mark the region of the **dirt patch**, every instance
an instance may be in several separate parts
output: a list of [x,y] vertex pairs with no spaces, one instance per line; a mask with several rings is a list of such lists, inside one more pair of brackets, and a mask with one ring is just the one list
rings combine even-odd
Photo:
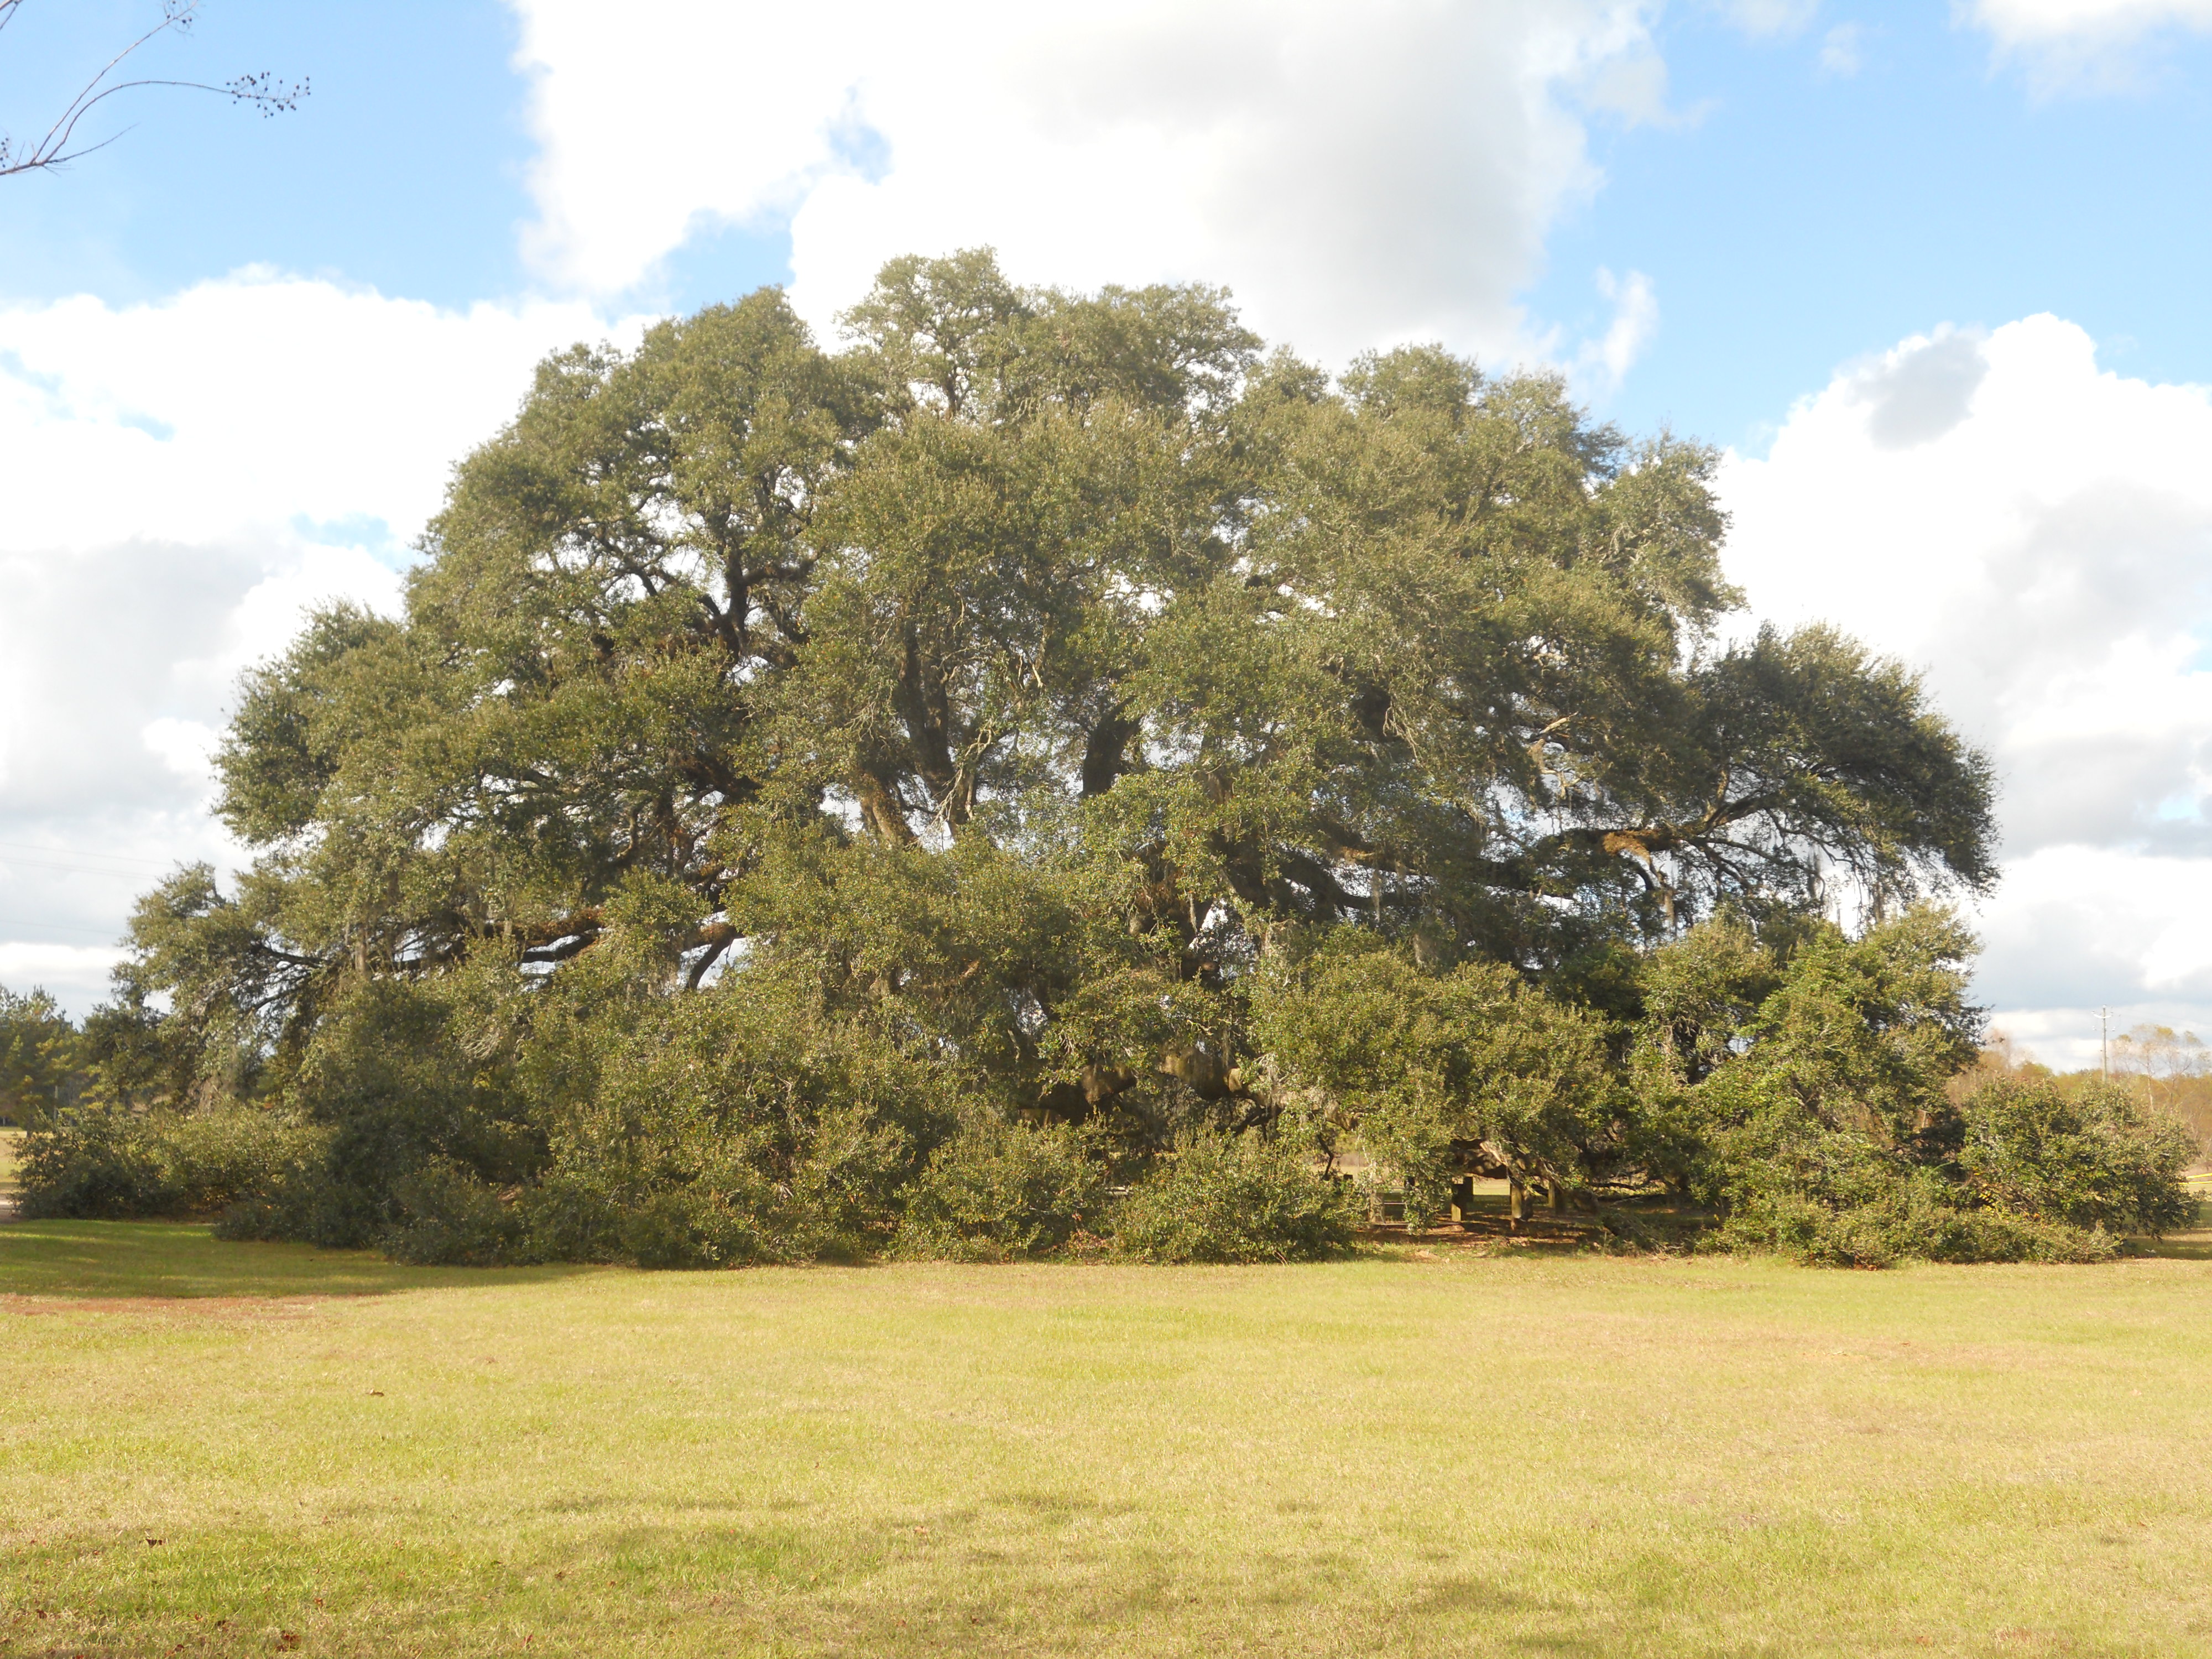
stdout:
[[100,1296],[94,1295],[60,1297],[0,1292],[0,1313],[34,1317],[70,1314],[135,1314],[205,1318],[288,1319],[307,1317],[332,1297],[264,1297],[230,1296],[191,1297]]
[[1480,1217],[1466,1222],[1455,1222],[1428,1229],[1412,1229],[1396,1222],[1371,1223],[1358,1231],[1363,1243],[1413,1244],[1429,1249],[1479,1246],[1491,1249],[1504,1244],[1559,1248],[1605,1247],[1613,1237],[1601,1224],[1586,1217],[1546,1214],[1510,1224],[1504,1218]]

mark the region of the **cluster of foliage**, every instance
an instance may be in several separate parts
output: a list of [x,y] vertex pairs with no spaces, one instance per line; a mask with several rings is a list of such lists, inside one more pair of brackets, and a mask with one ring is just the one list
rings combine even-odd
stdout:
[[1964,968],[1973,942],[1950,917],[1923,908],[1850,939],[1836,928],[1792,918],[1755,930],[1724,918],[1650,954],[1646,1035],[1632,1061],[1649,1160],[1676,1185],[1727,1220],[1714,1243],[1777,1247],[1808,1261],[1876,1267],[1898,1260],[2095,1260],[2113,1253],[2120,1233],[2169,1231],[2194,1213],[2179,1180],[2197,1147],[2179,1124],[2116,1087],[2069,1093],[2048,1081],[1979,1066],[1980,1012],[1964,1000]]
[[184,1106],[240,1097],[239,1079],[204,1066],[204,1056],[189,1022],[171,1020],[148,1004],[141,989],[131,988],[115,1002],[100,1005],[80,1024],[70,1019],[43,988],[21,995],[0,986],[0,1123],[40,1131],[74,1116],[78,1109],[138,1108],[150,1102]]
[[220,1075],[200,1076],[186,1027],[127,999],[98,1007],[80,1025],[41,988],[20,995],[0,986],[0,1124],[25,1127],[25,1203],[33,1215],[108,1217],[214,1213],[249,1196],[313,1159],[319,1144],[313,1130],[291,1115],[247,1102]]
[[81,1035],[50,995],[40,990],[20,996],[0,986],[0,1124],[28,1127],[50,1123],[63,1109],[74,1103],[83,1088]]
[[[1936,1130],[1947,1082],[1975,1053],[1958,929],[1922,902],[1990,879],[1990,776],[1905,671],[1821,627],[1728,642],[1711,451],[1594,425],[1546,375],[1492,377],[1435,348],[1370,356],[1337,380],[1253,337],[1213,290],[1024,291],[976,253],[894,262],[825,351],[773,289],[655,328],[634,353],[580,348],[548,361],[515,422],[461,465],[396,618],[335,608],[247,682],[222,757],[223,820],[260,857],[229,891],[195,868],[150,894],[137,915],[123,1005],[156,1008],[168,1097],[258,1102],[320,1138],[321,1154],[232,1208],[226,1227],[460,1261],[563,1257],[672,1264],[836,1259],[884,1250],[999,1257],[1094,1245],[1155,1259],[1282,1259],[1341,1247],[1355,1200],[1329,1169],[1356,1142],[1432,1215],[1458,1171],[1498,1172],[1585,1201],[1662,1187],[1712,1207],[1742,1240],[1923,1192],[1945,1212],[2035,1216],[2042,1188],[1987,1182]],[[1891,920],[1852,939],[1820,918],[1845,890]]]
[[320,1169],[328,1137],[290,1115],[236,1103],[222,1103],[191,1112],[138,1112],[106,1102],[87,1101],[71,1109],[58,1125],[28,1135],[23,1170],[27,1214],[114,1218],[223,1214]]

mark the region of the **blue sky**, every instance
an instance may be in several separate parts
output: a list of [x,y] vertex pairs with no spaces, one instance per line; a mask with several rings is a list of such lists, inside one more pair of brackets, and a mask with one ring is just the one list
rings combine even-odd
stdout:
[[[1632,122],[1599,114],[1588,131],[1599,185],[1560,209],[1540,264],[1518,291],[1535,322],[1583,335],[1605,323],[1595,272],[1641,270],[1652,280],[1662,321],[1632,373],[1607,400],[1609,413],[1639,429],[1663,422],[1719,442],[1753,447],[1838,363],[1942,322],[1985,325],[2049,309],[2088,328],[2111,366],[2156,380],[2212,380],[2212,310],[2203,303],[2203,272],[2212,268],[2211,44],[2170,34],[2130,60],[2122,85],[2039,87],[2033,68],[2002,60],[1986,33],[1935,4],[1829,9],[1797,28],[1754,35],[1708,7],[1662,15],[1651,33],[1668,73],[1667,117]],[[252,264],[337,278],[452,307],[533,288],[516,233],[532,216],[527,79],[515,70],[516,15],[491,0],[209,0],[190,38],[157,40],[139,58],[142,72],[220,80],[249,69],[312,77],[313,94],[296,116],[264,123],[218,99],[156,91],[112,106],[118,143],[60,176],[21,180],[0,195],[0,298],[23,301],[88,292],[117,302],[148,300]],[[0,50],[0,111],[20,134],[155,11],[144,0],[33,0]],[[751,228],[707,226],[620,300],[682,310],[790,276],[788,235],[771,221]],[[1837,28],[1856,37],[1850,73],[1822,65]]]
[[1662,24],[1658,34],[1682,126],[1599,131],[1596,149],[1607,180],[1588,208],[1571,211],[1550,240],[1548,269],[1528,297],[1538,313],[1571,320],[1591,307],[1590,269],[1637,267],[1651,276],[1662,312],[1661,329],[1614,405],[1619,417],[1638,428],[1665,419],[1720,442],[1748,442],[1838,363],[1942,322],[1982,326],[2050,310],[2088,328],[2113,368],[2159,380],[2212,380],[2212,310],[2205,303],[2204,272],[2212,269],[2212,47],[2184,36],[2165,40],[2122,90],[2038,89],[2030,71],[1994,62],[1990,40],[1938,4],[1895,5],[1835,14],[1856,22],[1858,70],[1846,76],[1821,68],[1827,18],[1789,38],[1751,38],[1705,13]]
[[[0,196],[0,240],[9,248],[0,292],[19,300],[90,291],[115,301],[146,300],[252,263],[342,277],[452,306],[522,287],[514,229],[530,209],[521,177],[531,148],[523,122],[526,88],[510,69],[516,27],[503,7],[465,0],[208,0],[188,38],[159,38],[131,61],[138,74],[220,82],[261,70],[313,84],[297,114],[263,120],[218,97],[151,90],[112,101],[96,120],[102,136],[128,128],[112,147],[57,175],[24,180]],[[103,58],[160,15],[145,0],[31,0],[0,46],[0,115],[19,136],[62,104]]]
[[[450,306],[515,295],[533,286],[516,234],[533,210],[524,173],[534,148],[526,128],[527,82],[512,63],[519,32],[514,12],[490,0],[206,0],[189,37],[157,39],[134,60],[142,73],[220,82],[264,69],[313,88],[295,115],[263,122],[222,99],[179,92],[137,94],[100,127],[103,135],[129,127],[113,147],[62,173],[0,193],[0,243],[12,251],[0,274],[0,299],[49,299],[86,291],[115,301],[147,300],[251,264],[336,277]],[[58,110],[105,57],[159,14],[143,0],[33,0],[0,50],[0,112],[18,133],[34,125],[16,112]],[[630,298],[683,310],[788,278],[788,239],[772,227],[757,234],[708,229]]]
[[[1632,432],[1667,424],[1728,450],[1719,482],[1753,619],[1832,620],[1914,665],[2003,776],[2006,880],[1976,917],[1990,945],[1978,983],[2008,1028],[2057,1060],[2081,1057],[2100,1006],[2212,1030],[2212,367],[2203,273],[2212,267],[2212,0],[1108,0],[1072,9],[1011,0],[204,0],[191,35],[155,40],[135,72],[216,82],[260,70],[313,83],[298,112],[266,121],[219,98],[150,89],[111,105],[116,142],[63,173],[0,182],[0,984],[48,983],[79,1008],[97,999],[134,890],[180,858],[240,859],[206,814],[210,763],[238,672],[286,641],[305,606],[340,596],[386,606],[453,463],[507,416],[544,352],[778,281],[825,331],[889,254],[992,242],[1023,281],[1226,282],[1261,330],[1332,364],[1370,343],[1438,337],[1491,363],[1547,362]],[[28,137],[116,46],[160,17],[159,0],[27,0],[0,40],[0,125]]]

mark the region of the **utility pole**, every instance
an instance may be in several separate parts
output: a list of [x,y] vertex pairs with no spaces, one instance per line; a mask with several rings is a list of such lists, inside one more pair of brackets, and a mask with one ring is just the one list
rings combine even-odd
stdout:
[[2108,1007],[2100,1007],[2100,1030],[2101,1069],[2102,1080],[2108,1084],[2110,1079],[2109,1051],[2109,1024],[2110,1011]]

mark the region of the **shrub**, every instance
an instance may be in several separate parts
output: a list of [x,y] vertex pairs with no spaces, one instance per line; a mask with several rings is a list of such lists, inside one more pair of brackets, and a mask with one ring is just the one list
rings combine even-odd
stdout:
[[312,1242],[327,1244],[353,1243],[359,1226],[353,1192],[332,1176],[328,1165],[329,1137],[326,1129],[319,1137],[311,1154],[273,1172],[269,1179],[223,1210],[214,1224],[216,1237],[228,1240]]
[[1309,1147],[1296,1139],[1200,1133],[1182,1139],[1173,1154],[1164,1156],[1117,1208],[1114,1239],[1116,1253],[1138,1260],[1158,1262],[1249,1262],[1316,1260],[1343,1253],[1352,1243],[1358,1205],[1352,1186],[1317,1171]]
[[87,1103],[71,1109],[55,1125],[26,1136],[24,1165],[26,1213],[37,1217],[118,1218],[212,1215],[233,1206],[260,1201],[295,1178],[301,1167],[318,1163],[325,1136],[289,1113],[228,1102],[192,1112],[138,1111],[111,1103]]
[[516,1098],[501,1058],[472,1050],[458,1005],[473,988],[465,975],[428,984],[392,980],[362,981],[346,988],[313,1035],[293,1086],[295,1098],[312,1120],[329,1128],[328,1158],[320,1171],[306,1171],[262,1209],[269,1233],[329,1246],[378,1244],[419,1218],[409,1198],[428,1204],[434,1191],[450,1194],[453,1170],[495,1188],[526,1179],[544,1162],[544,1139]]
[[714,1175],[648,1194],[618,1221],[615,1234],[620,1257],[644,1268],[697,1268],[812,1260],[817,1256],[847,1257],[857,1253],[847,1241],[835,1234],[810,1248],[795,1235],[799,1230],[775,1225],[779,1219],[803,1220],[776,1215],[773,1193],[743,1170],[732,1170],[718,1179]]
[[1962,1101],[1952,1133],[1964,1182],[1983,1205],[2078,1228],[2100,1227],[2118,1232],[2159,1232],[2186,1224],[2195,1212],[2180,1177],[2197,1150],[2183,1125],[2144,1106],[2122,1088],[2095,1083],[2069,1096],[2049,1079],[1998,1077],[1981,1085]]
[[24,1137],[21,1156],[24,1214],[37,1218],[117,1218],[173,1214],[179,1209],[180,1196],[174,1187],[155,1132],[127,1108],[89,1103],[76,1109],[49,1127],[33,1129]]
[[393,1182],[392,1193],[404,1218],[386,1232],[379,1243],[393,1261],[418,1265],[489,1266],[514,1260],[525,1233],[524,1218],[515,1206],[464,1169],[447,1162],[433,1160]]
[[1473,961],[1435,970],[1359,928],[1342,927],[1292,949],[1253,977],[1253,1033],[1289,1085],[1326,1103],[1340,1118],[1356,1123],[1365,1149],[1397,1173],[1409,1225],[1427,1225],[1444,1212],[1464,1147],[1482,1141],[1504,1150],[1515,1164],[1580,1186],[1611,1156],[1613,1134],[1603,1023],[1528,984],[1513,969]]
[[672,1146],[664,1133],[641,1149],[659,1167],[642,1169],[599,1145],[565,1148],[562,1164],[520,1198],[526,1236],[516,1255],[524,1259],[617,1261],[652,1269],[693,1269],[852,1258],[861,1253],[856,1233],[836,1206],[823,1206],[818,1180],[809,1191],[784,1188],[750,1162],[744,1145],[716,1147],[709,1131],[694,1127],[694,1133]]
[[1106,1174],[1102,1162],[1081,1133],[1063,1125],[1041,1128],[979,1113],[936,1150],[921,1178],[908,1189],[898,1237],[898,1253],[913,1257],[968,1261],[999,1261],[1044,1255],[1062,1247],[1090,1220],[1099,1220]]
[[1705,1249],[1773,1252],[1808,1266],[1885,1268],[1910,1260],[1952,1262],[2094,1262],[2112,1259],[2120,1241],[2100,1228],[2086,1229],[1988,1208],[1964,1207],[1945,1201],[1943,1188],[1930,1181],[1907,1182],[1873,1202],[1833,1206],[1799,1194],[1765,1195],[1738,1211],[1700,1243]]
[[620,1030],[591,1033],[597,1081],[587,1093],[550,1114],[550,1167],[522,1196],[529,1254],[544,1259],[626,1261],[649,1267],[706,1267],[861,1258],[888,1241],[896,1215],[896,1191],[914,1173],[915,1144],[943,1133],[935,1072],[862,1022],[827,1020],[802,988],[748,973],[691,998],[638,1006]]

